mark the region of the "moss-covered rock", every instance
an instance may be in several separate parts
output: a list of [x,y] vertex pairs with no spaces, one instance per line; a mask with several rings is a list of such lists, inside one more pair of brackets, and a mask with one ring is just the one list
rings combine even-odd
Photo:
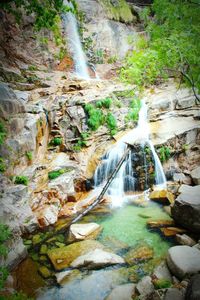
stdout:
[[52,275],[50,270],[45,266],[41,266],[38,271],[42,277],[46,279],[47,278],[51,277],[51,275]]
[[132,13],[131,9],[128,4],[125,0],[116,0],[114,4],[113,1],[109,0],[102,0],[102,4],[103,4],[107,12],[109,18],[113,20],[118,21],[125,23],[127,23],[136,22],[136,18]]
[[134,263],[148,260],[152,258],[153,258],[153,254],[154,254],[153,250],[149,245],[145,243],[146,244],[139,245],[136,247],[132,249],[127,253],[125,257],[125,261],[130,265],[134,264]]
[[43,244],[40,249],[40,254],[46,254],[48,250],[47,245],[45,244]]
[[97,241],[91,240],[85,240],[87,241],[78,242],[61,248],[57,248],[49,250],[47,253],[53,265],[56,270],[61,270],[68,267],[71,263],[73,261],[79,256],[83,255],[90,251],[97,249],[103,249],[104,247],[102,244]]

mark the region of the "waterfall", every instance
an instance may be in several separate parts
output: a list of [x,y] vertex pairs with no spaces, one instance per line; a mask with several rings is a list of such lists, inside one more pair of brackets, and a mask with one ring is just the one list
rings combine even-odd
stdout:
[[[149,146],[154,160],[155,176],[156,185],[162,188],[166,188],[166,180],[164,172],[160,161],[152,142],[149,137],[150,133],[149,127],[147,119],[147,111],[148,109],[146,103],[142,100],[140,109],[138,123],[137,127],[132,130],[123,136],[107,154],[102,158],[102,162],[97,168],[94,175],[94,183],[95,187],[103,186],[103,185],[116,166],[123,154],[127,147],[126,143],[133,144],[140,144],[144,148],[145,146]],[[107,194],[111,196],[113,206],[120,206],[124,202],[125,196],[125,191],[135,191],[135,180],[133,171],[132,167],[131,154],[131,149],[129,154],[126,160],[125,160],[115,178],[108,189]]]
[[[86,79],[90,79],[90,78],[86,61],[86,58],[83,50],[82,47],[78,30],[78,26],[77,21],[75,16],[72,12],[68,12],[64,15],[63,16],[63,20],[64,28],[66,35],[66,39],[69,46],[69,49],[72,55],[75,67],[75,75],[80,78]],[[73,7],[71,2],[64,1],[65,5]]]

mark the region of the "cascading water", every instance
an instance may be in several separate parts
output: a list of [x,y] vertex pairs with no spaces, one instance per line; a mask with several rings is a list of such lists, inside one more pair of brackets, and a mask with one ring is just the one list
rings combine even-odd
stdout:
[[[102,162],[95,171],[94,180],[95,188],[103,185],[117,165],[120,159],[123,155],[127,147],[126,143],[132,144],[140,144],[143,148],[148,145],[151,150],[153,156],[155,168],[155,180],[158,187],[166,188],[166,180],[161,163],[153,145],[149,137],[149,128],[147,120],[147,106],[143,100],[139,114],[138,126],[122,137],[116,144],[105,156],[102,160]],[[135,180],[132,167],[131,154],[131,149],[129,154],[126,160],[125,160],[115,178],[111,184],[107,192],[111,197],[113,206],[120,206],[124,202],[125,196],[125,191],[134,191],[135,185]]]
[[[75,75],[78,77],[85,79],[90,79],[90,78],[86,61],[86,58],[83,50],[82,47],[79,35],[77,21],[74,14],[71,12],[67,12],[63,17],[63,21],[64,27],[66,34],[66,38],[70,48],[70,51],[72,55],[75,66]],[[64,1],[65,5],[73,7],[71,3],[67,1]]]

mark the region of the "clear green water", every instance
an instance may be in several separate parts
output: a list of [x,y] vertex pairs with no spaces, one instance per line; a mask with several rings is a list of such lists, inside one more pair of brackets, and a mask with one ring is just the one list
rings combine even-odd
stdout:
[[[98,239],[103,244],[122,256],[125,256],[127,251],[139,243],[144,242],[154,249],[154,258],[146,262],[139,263],[132,266],[120,266],[110,267],[98,270],[90,271],[84,270],[82,273],[82,277],[66,283],[63,287],[52,287],[39,292],[37,300],[47,300],[51,299],[58,300],[104,300],[115,286],[129,282],[136,282],[143,276],[149,273],[155,268],[156,264],[160,264],[160,258],[165,256],[168,248],[171,246],[170,242],[161,237],[158,233],[149,231],[146,226],[147,220],[151,219],[155,220],[164,219],[170,219],[170,217],[163,211],[161,206],[156,203],[149,202],[147,207],[139,207],[132,205],[124,205],[123,207],[103,213],[98,213],[98,210],[94,213],[89,214],[83,218],[82,222],[96,222],[102,226],[103,230]],[[121,246],[125,250],[119,250]]]
[[[103,229],[102,233],[99,238],[102,243],[109,246],[109,242],[107,245],[107,238],[112,237],[127,244],[132,247],[142,240],[146,242],[150,246],[154,249],[155,256],[162,256],[166,254],[166,252],[170,245],[169,241],[162,238],[158,233],[148,230],[146,224],[147,220],[152,219],[156,220],[163,219],[171,219],[162,209],[157,203],[149,202],[147,207],[138,207],[131,205],[127,205],[120,208],[114,210],[109,216],[97,217],[93,217],[93,221],[97,222],[98,224],[102,225]],[[144,216],[148,216],[151,218],[144,218]],[[92,218],[92,214],[91,216],[85,218]]]

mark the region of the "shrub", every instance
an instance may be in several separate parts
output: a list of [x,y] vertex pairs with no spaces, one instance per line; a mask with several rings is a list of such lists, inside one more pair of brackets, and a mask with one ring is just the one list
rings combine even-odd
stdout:
[[6,135],[6,133],[4,125],[1,121],[0,123],[0,145],[2,145],[5,139]]
[[2,157],[0,157],[0,173],[1,173],[5,172],[6,168],[4,161]]
[[0,256],[6,256],[7,254],[7,248],[4,244],[4,242],[10,238],[11,234],[11,232],[8,226],[4,224],[0,223]]
[[159,151],[159,155],[161,162],[165,162],[166,161],[170,158],[171,154],[171,151],[169,147],[163,146],[157,151]]
[[54,171],[50,171],[48,174],[48,178],[51,180],[55,179],[61,175],[65,173],[70,171],[72,169],[70,168],[65,168],[63,169],[62,169]]
[[15,182],[13,183],[18,184],[22,184],[27,186],[29,181],[27,176],[16,176],[15,178]]
[[33,157],[33,156],[32,152],[28,151],[27,150],[26,155],[27,159],[30,161],[32,161]]
[[156,279],[158,280],[154,280],[153,283],[156,289],[163,289],[171,287],[171,282],[169,280],[163,279]]
[[51,141],[50,144],[54,146],[58,146],[62,144],[62,138],[58,137],[54,137]]
[[117,123],[116,119],[113,115],[112,113],[108,113],[106,119],[106,123],[108,128],[109,128],[111,136],[115,135],[117,131]]

